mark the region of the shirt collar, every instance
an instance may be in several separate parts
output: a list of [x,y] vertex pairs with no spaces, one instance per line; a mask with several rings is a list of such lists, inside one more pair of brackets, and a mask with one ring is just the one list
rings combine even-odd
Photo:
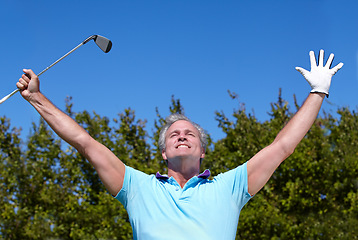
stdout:
[[[205,171],[197,176],[199,178],[208,179],[206,178],[210,177],[211,173],[209,169],[206,169]],[[158,171],[155,176],[156,176],[157,179],[169,179],[168,175],[161,175]]]

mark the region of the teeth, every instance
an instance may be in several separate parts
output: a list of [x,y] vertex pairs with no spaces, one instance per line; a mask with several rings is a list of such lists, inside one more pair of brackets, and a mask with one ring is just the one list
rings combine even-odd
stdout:
[[182,147],[188,148],[188,146],[184,145],[179,145],[178,148],[184,148]]

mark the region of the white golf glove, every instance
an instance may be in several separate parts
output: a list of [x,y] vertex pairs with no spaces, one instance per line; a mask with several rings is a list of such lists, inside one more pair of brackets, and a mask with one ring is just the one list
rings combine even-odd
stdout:
[[340,63],[334,67],[330,69],[334,56],[332,52],[327,61],[325,66],[323,66],[324,56],[324,50],[320,50],[319,57],[318,65],[316,65],[316,61],[315,56],[313,51],[310,51],[309,55],[310,55],[311,68],[310,72],[300,67],[296,67],[296,70],[299,71],[308,82],[312,88],[311,93],[316,92],[325,93],[328,98],[332,76],[343,66],[343,63]]

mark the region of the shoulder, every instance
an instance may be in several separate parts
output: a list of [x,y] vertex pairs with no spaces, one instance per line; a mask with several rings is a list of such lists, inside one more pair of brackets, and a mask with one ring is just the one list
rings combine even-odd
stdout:
[[248,189],[248,183],[247,166],[247,162],[246,162],[235,168],[224,173],[222,173],[218,175],[213,179],[218,182],[219,182],[222,187],[224,187],[230,191],[232,195],[234,200],[238,205],[239,208],[241,209],[247,202],[252,196],[249,194]]
[[246,177],[247,179],[247,162],[244,163],[233,169],[223,173],[221,173],[214,177],[214,180],[220,181],[223,180],[233,180],[237,178]]
[[143,185],[150,184],[153,180],[157,180],[156,179],[154,175],[150,175],[138,170],[126,165],[125,166],[125,174],[122,187],[118,194],[114,197],[119,200],[124,197],[129,195],[132,191],[130,190],[134,189],[137,189],[143,186]]

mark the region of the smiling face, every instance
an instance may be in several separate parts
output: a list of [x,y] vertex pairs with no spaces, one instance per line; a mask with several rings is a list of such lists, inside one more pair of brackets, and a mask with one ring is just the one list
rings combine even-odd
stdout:
[[204,158],[205,155],[204,150],[201,145],[200,136],[199,132],[190,122],[183,120],[179,120],[171,125],[166,133],[165,140],[165,148],[162,152],[163,159],[170,161],[177,159],[181,160],[188,159],[194,161],[193,163],[198,162],[200,162],[200,158]]

